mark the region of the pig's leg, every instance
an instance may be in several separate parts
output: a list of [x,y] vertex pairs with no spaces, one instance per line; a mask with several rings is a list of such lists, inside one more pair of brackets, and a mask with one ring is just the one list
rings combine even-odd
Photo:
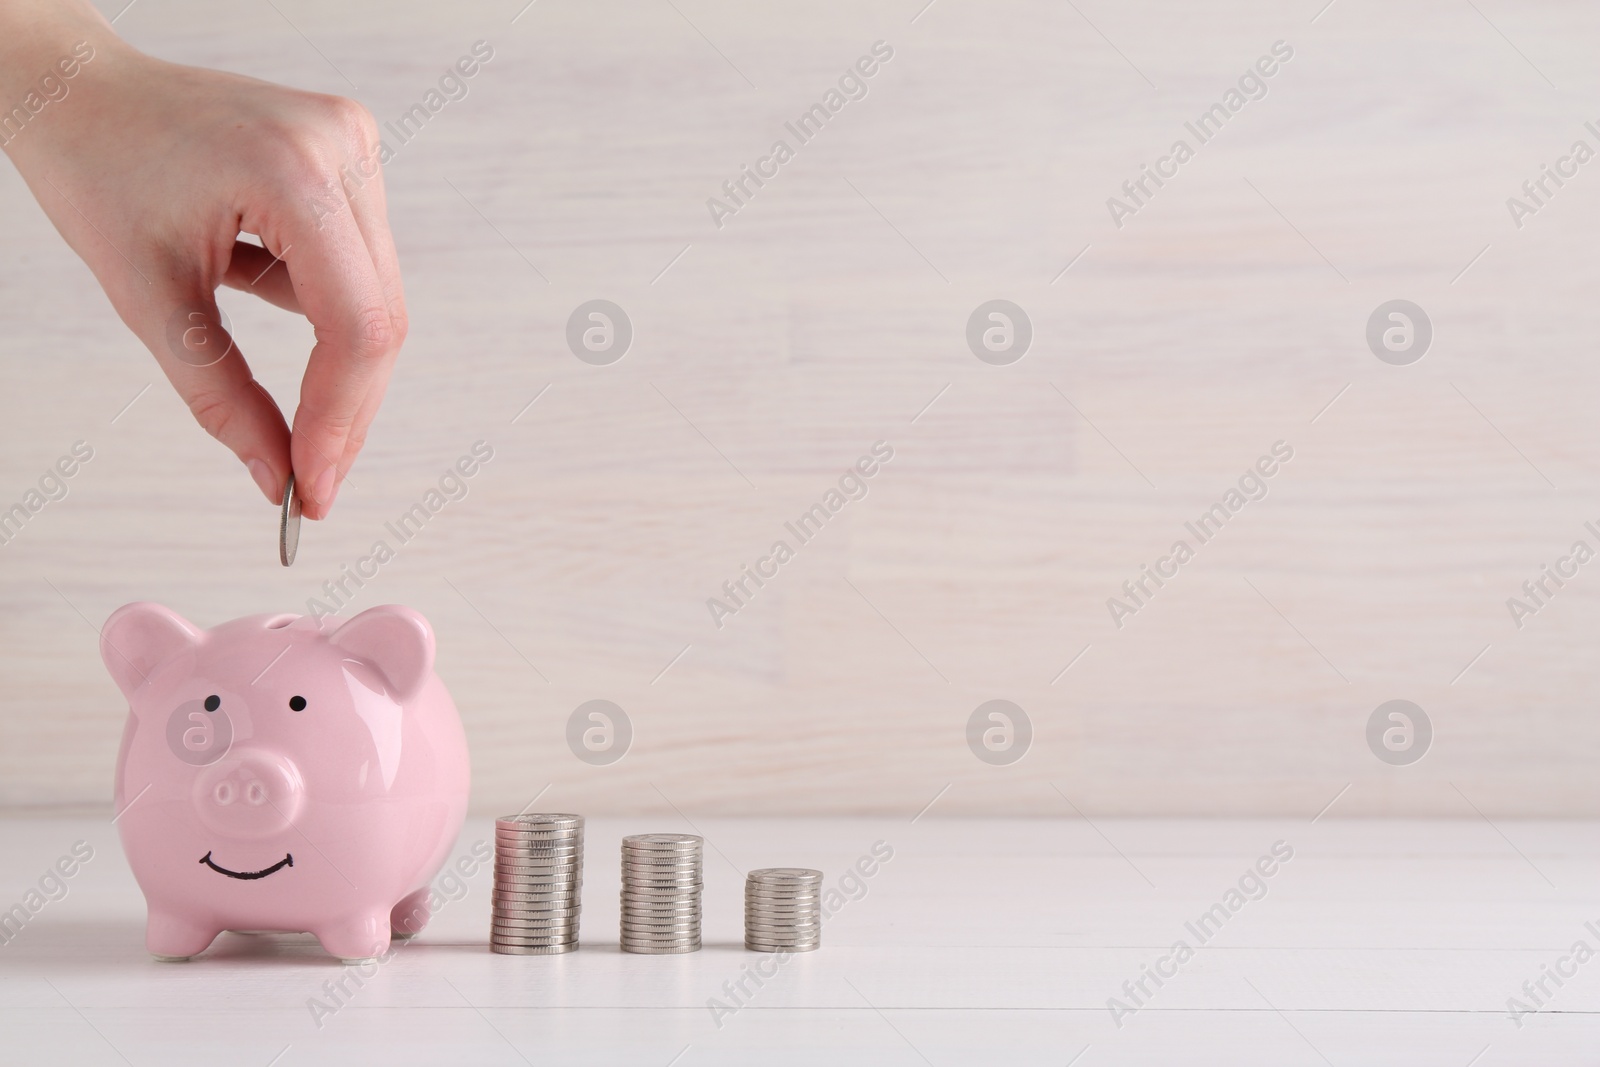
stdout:
[[150,954],[160,961],[178,961],[185,960],[205,950],[221,931],[219,927],[203,925],[191,918],[175,913],[151,909],[148,914],[146,944]]
[[311,931],[328,953],[346,962],[362,961],[377,958],[388,950],[390,941],[388,915],[382,909],[356,914]]
[[408,939],[421,931],[428,923],[431,913],[428,902],[431,891],[425,887],[405,897],[395,906],[390,915],[390,926],[393,938]]

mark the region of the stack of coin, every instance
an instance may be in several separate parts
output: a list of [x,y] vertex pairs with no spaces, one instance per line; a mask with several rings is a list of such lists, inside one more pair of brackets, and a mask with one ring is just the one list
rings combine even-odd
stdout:
[[822,871],[802,868],[767,868],[748,872],[745,888],[745,945],[747,949],[762,952],[798,952],[815,950],[820,946]]
[[687,953],[701,949],[702,837],[685,834],[644,834],[624,837],[621,848],[621,909],[620,942],[622,951],[651,954]]
[[490,947],[494,953],[540,955],[570,952],[577,947],[582,879],[583,817],[570,814],[523,814],[497,819]]

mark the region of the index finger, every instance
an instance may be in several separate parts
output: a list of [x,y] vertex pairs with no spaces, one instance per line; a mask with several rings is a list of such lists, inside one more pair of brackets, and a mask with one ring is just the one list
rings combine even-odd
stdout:
[[336,494],[347,447],[373,383],[385,381],[398,347],[398,331],[390,314],[388,301],[365,240],[347,204],[341,200],[337,208],[300,214],[274,233],[298,302],[315,330],[316,341],[309,358],[291,434],[291,459],[306,516],[317,520],[326,516]]

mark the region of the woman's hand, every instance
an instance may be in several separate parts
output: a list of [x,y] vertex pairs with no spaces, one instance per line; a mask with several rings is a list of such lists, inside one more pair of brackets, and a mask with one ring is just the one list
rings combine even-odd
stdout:
[[[0,140],[59,232],[89,266],[124,322],[149,348],[202,427],[236,453],[269,500],[280,502],[291,469],[307,517],[324,518],[373,421],[407,327],[401,278],[387,221],[375,123],[362,106],[344,98],[307,93],[235,75],[162,62],[131,49],[86,3],[0,0]],[[221,324],[213,293],[223,283],[308,317],[316,331],[291,432],[274,401],[253,378],[242,352]],[[259,236],[261,246],[237,240],[241,233]]]

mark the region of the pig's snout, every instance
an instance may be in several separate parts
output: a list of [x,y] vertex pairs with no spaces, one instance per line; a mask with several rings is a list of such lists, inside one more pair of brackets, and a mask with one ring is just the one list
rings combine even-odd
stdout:
[[197,778],[192,799],[203,823],[214,832],[232,837],[262,837],[283,831],[294,823],[303,801],[304,789],[297,767],[288,758],[273,752],[235,747],[226,758],[206,768]]

